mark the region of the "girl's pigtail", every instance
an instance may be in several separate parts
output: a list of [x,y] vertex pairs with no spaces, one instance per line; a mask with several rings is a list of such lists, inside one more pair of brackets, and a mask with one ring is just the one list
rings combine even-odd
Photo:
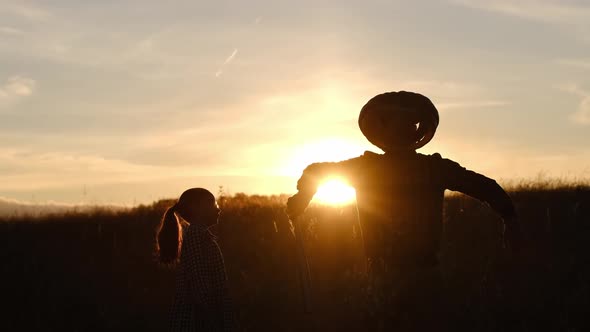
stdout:
[[163,264],[168,265],[176,263],[180,257],[180,252],[182,237],[181,226],[175,212],[177,204],[167,209],[160,223],[156,238],[156,251],[159,262]]

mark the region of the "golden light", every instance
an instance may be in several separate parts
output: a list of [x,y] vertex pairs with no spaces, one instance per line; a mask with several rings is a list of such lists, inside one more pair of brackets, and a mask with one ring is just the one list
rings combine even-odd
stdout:
[[356,198],[356,194],[355,189],[348,185],[345,181],[338,179],[330,179],[323,183],[318,189],[315,195],[313,200],[317,202],[325,204],[340,205],[348,204],[353,202]]
[[339,139],[324,139],[326,140],[317,141],[294,147],[289,152],[291,157],[285,158],[287,161],[281,168],[281,174],[294,177],[299,177],[307,166],[313,163],[322,162],[335,162],[344,160],[362,155],[366,149],[361,145],[354,141]]

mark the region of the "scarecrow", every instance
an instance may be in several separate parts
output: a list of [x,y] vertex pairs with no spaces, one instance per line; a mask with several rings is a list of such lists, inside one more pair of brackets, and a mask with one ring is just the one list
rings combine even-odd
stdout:
[[[516,247],[521,236],[514,207],[509,196],[493,179],[469,170],[437,153],[430,155],[420,154],[415,151],[426,145],[433,137],[439,123],[438,111],[430,99],[418,93],[400,91],[380,94],[372,98],[362,107],[358,121],[361,132],[370,142],[385,152],[380,154],[367,151],[361,156],[339,162],[313,163],[306,168],[297,184],[298,192],[287,201],[287,212],[292,220],[303,213],[322,181],[328,176],[341,175],[356,189],[357,205],[367,260],[370,291],[375,315],[385,315],[385,323],[372,329],[379,330],[397,327],[407,330],[422,330],[442,314],[442,281],[437,257],[442,230],[444,190],[458,191],[487,203],[504,220],[506,244]],[[437,322],[435,326],[440,330],[441,325]]]

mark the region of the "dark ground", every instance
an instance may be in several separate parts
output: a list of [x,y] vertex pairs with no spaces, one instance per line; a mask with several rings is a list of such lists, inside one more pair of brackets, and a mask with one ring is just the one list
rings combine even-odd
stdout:
[[[93,213],[4,220],[0,222],[2,315],[0,325],[2,331],[32,330],[55,331],[165,331],[168,309],[173,295],[173,270],[157,267],[153,255],[155,227],[169,202],[162,201],[149,206],[142,206],[126,212],[97,211]],[[511,193],[529,240],[527,249],[517,256],[511,255],[501,247],[500,219],[486,206],[464,196],[451,196],[446,198],[444,234],[440,259],[452,312],[456,313],[461,331],[589,331],[590,325],[590,188],[566,188],[548,190],[530,189]],[[231,290],[243,329],[247,331],[300,331],[313,324],[318,331],[364,331],[368,315],[362,248],[353,207],[336,208],[316,207],[306,211],[308,248],[313,279],[314,313],[310,316],[303,315],[299,284],[296,276],[293,239],[288,220],[283,211],[284,197],[238,196],[220,199],[223,213],[217,230],[225,257]]]

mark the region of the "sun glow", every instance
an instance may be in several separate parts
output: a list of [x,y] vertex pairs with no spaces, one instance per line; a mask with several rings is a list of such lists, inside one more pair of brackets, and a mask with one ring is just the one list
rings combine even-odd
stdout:
[[325,204],[339,205],[352,203],[356,198],[356,194],[355,189],[348,185],[345,181],[338,179],[330,179],[323,183],[318,189],[314,197],[314,201]]
[[353,141],[338,139],[328,139],[298,146],[289,151],[290,155],[286,164],[281,169],[281,174],[295,177],[299,177],[307,166],[313,163],[322,162],[335,162],[344,160],[362,155],[366,149],[365,146]]

